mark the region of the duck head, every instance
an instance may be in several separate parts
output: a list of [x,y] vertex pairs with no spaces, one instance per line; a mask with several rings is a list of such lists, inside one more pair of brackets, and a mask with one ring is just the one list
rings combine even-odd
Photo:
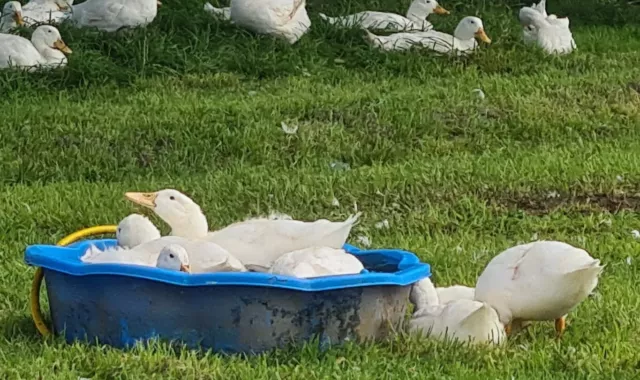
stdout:
[[469,16],[462,19],[456,28],[454,32],[455,37],[461,40],[470,40],[476,38],[486,43],[491,43],[491,39],[487,35],[484,30],[483,23],[481,19],[477,17]]
[[152,210],[165,222],[172,228],[171,235],[189,238],[203,238],[208,232],[208,223],[200,207],[186,195],[174,189],[165,189],[153,193],[133,192],[127,192],[125,195],[126,199]]
[[171,244],[166,246],[161,250],[156,263],[156,267],[176,271],[191,273],[188,254],[185,248],[177,244]]

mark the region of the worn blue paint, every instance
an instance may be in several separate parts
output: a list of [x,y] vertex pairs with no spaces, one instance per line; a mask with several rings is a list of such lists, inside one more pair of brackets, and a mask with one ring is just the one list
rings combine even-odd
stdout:
[[68,247],[37,245],[28,247],[24,258],[28,264],[44,268],[54,330],[58,334],[63,334],[67,341],[84,340],[120,347],[130,347],[136,343],[156,339],[178,341],[190,347],[199,347],[222,352],[256,353],[294,343],[299,344],[317,337],[322,346],[353,340],[380,339],[401,328],[405,314],[410,285],[430,275],[430,267],[411,253],[397,250],[362,250],[349,246],[344,248],[361,260],[369,272],[353,275],[303,279],[259,273],[228,273],[188,274],[141,266],[114,264],[84,264],[79,259],[90,243],[102,248],[116,244],[112,239],[79,242]]

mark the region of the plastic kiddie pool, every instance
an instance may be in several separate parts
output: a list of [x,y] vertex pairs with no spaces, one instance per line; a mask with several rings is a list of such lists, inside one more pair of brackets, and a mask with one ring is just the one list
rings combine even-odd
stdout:
[[[262,273],[220,273],[190,274],[149,267],[118,264],[85,264],[79,259],[91,243],[100,248],[117,245],[114,239],[86,240],[62,247],[78,238],[91,234],[80,231],[56,245],[35,245],[27,247],[24,258],[27,264],[39,267],[32,291],[32,309],[36,324],[42,333],[49,332],[39,316],[38,294],[43,272],[46,284],[54,333],[62,336],[69,342],[84,340],[123,348],[152,339],[178,341],[188,347],[210,349],[217,352],[240,353],[256,353],[290,344],[300,344],[315,338],[324,344],[338,344],[350,340],[377,340],[400,328],[404,320],[410,285],[430,275],[430,267],[410,252],[398,250],[363,250],[347,245],[343,248],[361,260],[367,270],[360,274],[306,279]],[[100,233],[116,231],[114,226],[104,226],[85,230]]]

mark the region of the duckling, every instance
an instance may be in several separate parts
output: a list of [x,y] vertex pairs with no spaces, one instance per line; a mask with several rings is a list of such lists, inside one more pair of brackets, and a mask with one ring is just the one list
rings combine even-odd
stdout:
[[469,53],[475,50],[477,47],[476,37],[487,44],[492,42],[485,32],[482,20],[476,17],[469,16],[462,19],[456,28],[453,35],[451,35],[433,30],[425,32],[401,33],[397,33],[386,36],[378,36],[370,32],[365,30],[367,43],[379,49],[386,51],[398,51],[407,50],[414,46],[429,49],[439,53],[451,53],[459,55]]
[[538,241],[520,245],[508,249],[494,257],[488,264],[478,279],[475,290],[475,299],[489,304],[497,310],[500,320],[506,327],[507,333],[511,332],[512,324],[524,321],[540,321],[555,320],[557,335],[562,334],[566,326],[566,315],[584,300],[597,286],[599,276],[603,269],[599,260],[593,258],[586,251],[558,241]]
[[161,237],[160,231],[158,229],[148,218],[139,214],[131,214],[123,219],[118,225],[116,235],[118,245],[124,248],[132,248],[146,242],[158,239]]
[[436,0],[414,0],[411,4],[405,17],[393,13],[370,11],[360,12],[352,15],[335,17],[329,17],[322,12],[318,15],[330,24],[345,27],[353,27],[355,26],[366,29],[382,29],[392,31],[426,31],[432,29],[433,25],[425,19],[432,13],[443,15],[449,14],[449,11],[440,6]]
[[360,214],[353,215],[343,222],[332,222],[324,219],[311,222],[305,222],[293,220],[282,220],[254,219],[235,223],[217,231],[209,232],[207,219],[198,205],[183,193],[172,189],[167,189],[151,193],[126,193],[125,197],[132,202],[151,209],[171,227],[171,235],[194,239],[202,239],[216,243],[228,251],[246,265],[250,264],[268,267],[282,254],[306,248],[318,246],[339,249],[344,245],[353,225],[357,222]]

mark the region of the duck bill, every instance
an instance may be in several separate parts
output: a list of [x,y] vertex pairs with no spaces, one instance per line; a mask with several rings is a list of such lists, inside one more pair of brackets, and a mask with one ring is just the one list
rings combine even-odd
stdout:
[[433,12],[436,14],[441,15],[446,15],[450,14],[450,12],[441,6],[439,4],[434,10]]
[[23,26],[24,24],[24,20],[21,12],[16,12],[13,17],[14,17],[14,20],[18,26]]
[[487,36],[483,28],[481,28],[475,33],[475,37],[486,43],[490,44],[491,43],[491,39]]
[[180,267],[180,271],[183,272],[187,273],[191,273],[190,267],[189,265],[181,264]]
[[64,0],[60,0],[56,2],[56,6],[57,5],[59,11],[67,11],[71,10],[71,6],[65,1]]
[[61,40],[60,39],[55,42],[54,43],[54,48],[66,54],[72,54],[72,50]]
[[125,198],[132,202],[145,207],[152,209],[156,207],[155,201],[157,197],[157,193],[150,193],[130,192],[125,193]]

